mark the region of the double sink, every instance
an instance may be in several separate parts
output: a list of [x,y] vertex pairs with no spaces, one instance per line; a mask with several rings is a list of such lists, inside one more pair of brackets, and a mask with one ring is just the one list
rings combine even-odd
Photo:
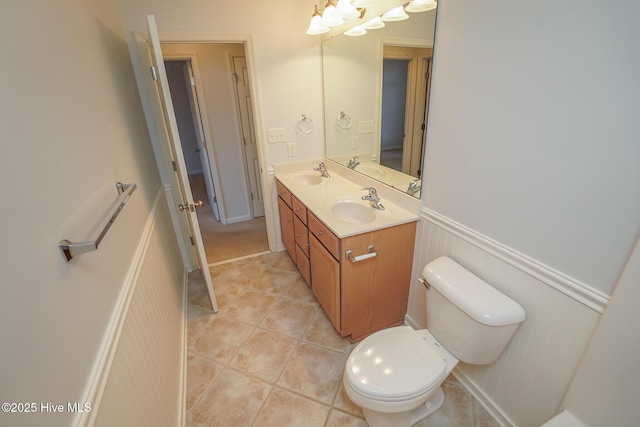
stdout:
[[[384,196],[396,190],[390,189],[383,189],[384,185],[378,182],[357,182],[360,178],[351,171],[335,168],[329,171],[331,176],[327,178],[310,168],[306,170],[283,173],[276,172],[276,176],[293,194],[340,238],[348,236],[417,220],[418,214],[410,199],[393,197],[389,198]],[[363,187],[373,186],[377,188],[383,205],[386,209],[380,210],[371,206],[369,201],[361,199],[369,193]],[[357,180],[349,179],[341,174],[346,175]],[[404,206],[404,200],[411,206]]]

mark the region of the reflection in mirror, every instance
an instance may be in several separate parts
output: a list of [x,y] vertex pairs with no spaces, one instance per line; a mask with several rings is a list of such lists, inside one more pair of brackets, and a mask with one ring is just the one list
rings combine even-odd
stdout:
[[436,12],[412,13],[410,19],[397,22],[387,22],[384,28],[370,31],[365,36],[355,37],[340,35],[323,42],[323,59],[325,115],[326,157],[403,191],[418,197],[424,152],[425,131],[429,84],[423,77],[429,74]]

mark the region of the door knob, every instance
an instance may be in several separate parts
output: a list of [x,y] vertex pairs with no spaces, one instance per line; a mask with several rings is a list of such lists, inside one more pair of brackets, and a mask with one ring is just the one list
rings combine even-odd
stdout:
[[177,209],[181,212],[185,211],[187,208],[190,212],[194,212],[196,208],[202,207],[203,205],[202,199],[197,201],[192,204],[179,204]]

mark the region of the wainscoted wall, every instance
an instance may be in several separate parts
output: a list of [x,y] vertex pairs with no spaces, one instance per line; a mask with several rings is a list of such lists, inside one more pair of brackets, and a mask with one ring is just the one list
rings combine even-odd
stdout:
[[[497,419],[507,425],[526,427],[539,426],[555,415],[596,325],[608,300],[606,296],[515,252],[423,207],[417,232],[412,277],[418,279],[425,264],[440,256],[447,255],[522,305],[528,315],[505,351],[494,364],[481,366],[459,364],[454,373]],[[412,281],[406,322],[418,328],[426,328],[425,289],[417,280]]]
[[142,419],[146,425],[169,426],[183,425],[184,389],[185,374],[184,367],[185,318],[183,314],[186,288],[186,276],[171,223],[165,192],[161,190],[148,221],[126,284],[122,293],[93,383],[86,401],[93,404],[92,412],[80,415],[76,425],[115,426],[139,425]]

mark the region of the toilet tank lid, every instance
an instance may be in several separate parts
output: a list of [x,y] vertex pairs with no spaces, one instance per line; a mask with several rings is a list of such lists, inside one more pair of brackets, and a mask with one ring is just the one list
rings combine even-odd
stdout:
[[450,258],[442,256],[424,266],[422,274],[425,280],[452,303],[468,315],[480,323],[489,326],[503,326],[522,322],[525,318],[524,309],[517,303],[470,272]]

